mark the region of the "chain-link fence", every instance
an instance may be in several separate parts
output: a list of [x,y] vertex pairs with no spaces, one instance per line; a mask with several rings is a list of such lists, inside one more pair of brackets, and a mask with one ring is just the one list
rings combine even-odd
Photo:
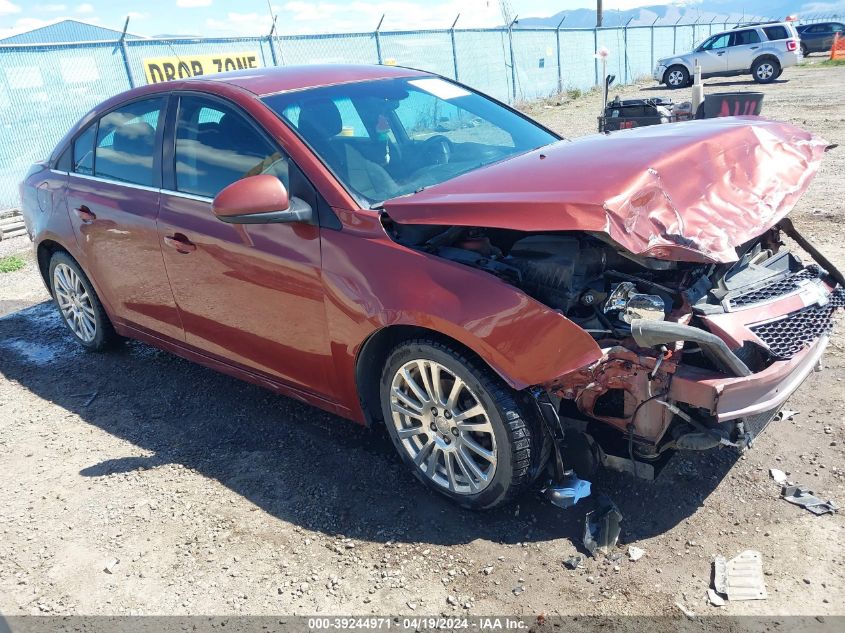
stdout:
[[[30,164],[46,157],[68,128],[96,103],[131,87],[167,78],[167,72],[178,72],[178,63],[151,70],[150,59],[179,59],[201,55],[231,56],[233,69],[248,55],[256,66],[328,63],[382,63],[418,68],[450,77],[508,103],[512,103],[550,96],[568,90],[587,90],[600,83],[600,66],[594,53],[604,46],[609,52],[607,72],[615,75],[618,84],[627,84],[650,74],[658,58],[688,51],[711,34],[732,27],[733,23],[714,23],[638,26],[591,29],[469,29],[233,38],[175,39],[126,39],[110,42],[0,45],[0,208],[18,205],[18,184]],[[818,16],[803,21],[822,21],[836,16]]]

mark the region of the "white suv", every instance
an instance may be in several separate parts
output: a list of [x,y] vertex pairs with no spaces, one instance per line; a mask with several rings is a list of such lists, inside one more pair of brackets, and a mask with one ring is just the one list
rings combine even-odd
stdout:
[[757,83],[770,83],[779,76],[784,68],[798,64],[801,58],[799,37],[793,25],[787,21],[739,26],[732,30],[720,32],[709,37],[692,52],[680,55],[659,59],[653,74],[654,79],[670,88],[680,88],[690,84],[696,60],[700,64],[703,77],[730,76],[750,73]]

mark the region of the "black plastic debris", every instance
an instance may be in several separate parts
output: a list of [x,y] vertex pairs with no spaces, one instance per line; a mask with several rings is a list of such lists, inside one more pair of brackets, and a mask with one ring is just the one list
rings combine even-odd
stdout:
[[580,555],[574,555],[563,561],[563,566],[571,570],[575,570],[579,568],[583,563],[584,557]]
[[781,495],[784,500],[804,508],[816,515],[822,515],[837,512],[839,508],[835,503],[829,500],[824,501],[816,496],[814,492],[805,486],[796,485],[783,486]]
[[583,543],[588,552],[595,558],[597,551],[607,555],[617,542],[621,531],[620,524],[624,517],[613,502],[607,497],[603,495],[596,498],[598,508],[586,514]]

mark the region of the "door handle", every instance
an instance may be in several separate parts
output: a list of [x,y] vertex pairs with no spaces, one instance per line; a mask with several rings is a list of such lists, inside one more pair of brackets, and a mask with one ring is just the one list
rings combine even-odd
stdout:
[[196,245],[189,240],[186,236],[180,233],[176,233],[171,236],[165,236],[163,239],[165,244],[181,253],[187,254],[196,250]]
[[723,50],[722,52],[718,52],[717,55],[718,56],[722,56],[724,54]]
[[760,47],[758,46],[754,46],[750,47],[750,50],[756,50]]
[[90,223],[96,220],[96,216],[86,205],[81,205],[81,206],[74,209],[74,210],[79,217],[83,223]]

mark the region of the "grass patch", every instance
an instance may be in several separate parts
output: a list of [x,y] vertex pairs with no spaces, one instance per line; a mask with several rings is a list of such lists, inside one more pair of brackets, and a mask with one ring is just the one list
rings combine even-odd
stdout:
[[832,60],[828,59],[818,63],[821,66],[845,66],[845,59],[836,59]]
[[580,88],[571,88],[566,91],[566,95],[569,100],[575,100],[580,98],[584,95]]
[[25,261],[20,257],[13,255],[0,258],[0,273],[4,273],[13,272],[22,269],[25,265]]

